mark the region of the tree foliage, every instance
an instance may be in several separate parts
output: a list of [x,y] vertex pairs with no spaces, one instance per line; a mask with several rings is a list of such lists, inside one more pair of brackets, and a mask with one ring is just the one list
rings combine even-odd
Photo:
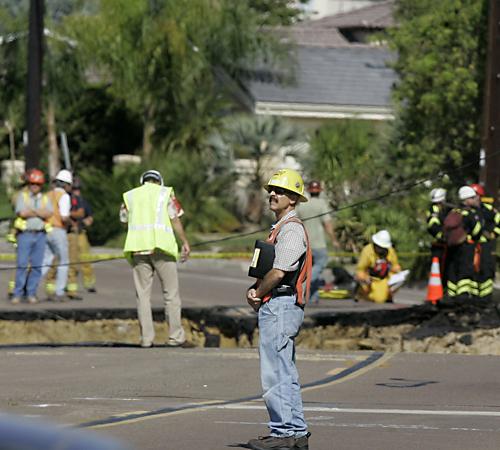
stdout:
[[230,148],[236,159],[244,159],[253,163],[248,174],[242,175],[249,178],[246,194],[249,200],[243,213],[245,219],[255,223],[260,223],[263,215],[262,187],[277,165],[282,165],[286,155],[285,149],[295,144],[304,142],[306,137],[302,130],[284,119],[274,116],[235,116],[226,120],[221,135],[223,145]]
[[25,92],[27,72],[26,26],[27,22],[26,10],[22,8],[21,4],[11,4],[4,2],[0,4],[0,34],[2,38],[0,49],[0,102],[1,134],[6,136],[5,144],[0,152],[0,158],[6,158],[9,154],[8,150],[9,144],[7,138],[14,139],[14,144],[20,141],[25,121],[24,117],[26,96]]
[[99,168],[107,172],[111,172],[113,156],[117,154],[130,154],[140,147],[142,140],[142,131],[141,120],[129,110],[123,102],[111,96],[104,86],[95,86],[83,89],[76,100],[67,106],[62,112],[61,126],[67,134],[72,158],[72,165],[77,172],[85,168],[92,166]]
[[248,0],[249,6],[259,13],[260,19],[262,24],[271,26],[284,25],[290,25],[300,20],[303,12],[299,4],[306,5],[310,0],[301,0],[297,1],[289,0]]
[[169,0],[153,2],[148,0],[109,0],[101,3],[101,9],[97,15],[84,14],[71,17],[67,22],[67,29],[81,44],[81,53],[89,65],[93,64],[99,77],[110,81],[110,91],[117,97],[124,100],[129,108],[142,117],[144,129],[143,153],[147,157],[151,156],[153,143],[157,146],[163,142],[176,140],[191,149],[202,141],[197,135],[206,134],[220,106],[220,88],[217,74],[222,72],[235,77],[253,60],[270,51],[272,39],[257,32],[258,25],[257,16],[245,3],[228,0]]
[[[480,130],[485,62],[487,9],[485,0],[444,0],[437,2],[430,0],[398,0],[397,16],[400,25],[391,32],[391,44],[398,54],[398,59],[395,65],[399,78],[395,91],[398,118],[394,146],[394,160],[398,162],[397,171],[398,178],[405,180],[415,177],[426,177],[434,175],[441,171],[448,171],[456,184],[462,184],[467,177],[476,178],[480,145]],[[472,162],[476,163],[461,169],[457,168]]]
[[372,228],[383,225],[377,223],[376,217],[370,217],[369,211],[374,205],[344,209],[350,205],[354,205],[367,199],[372,194],[380,193],[388,188],[386,176],[386,153],[382,150],[387,143],[385,136],[385,127],[381,125],[377,126],[370,122],[351,120],[332,121],[317,129],[311,139],[309,153],[303,161],[304,166],[309,178],[322,180],[326,194],[332,206],[332,210],[341,209],[341,213],[336,213],[336,230],[344,248],[354,251],[358,251],[362,242],[368,238]]

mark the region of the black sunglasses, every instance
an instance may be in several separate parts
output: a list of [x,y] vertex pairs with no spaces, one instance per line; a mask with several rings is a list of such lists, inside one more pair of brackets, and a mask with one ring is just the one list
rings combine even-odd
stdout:
[[270,185],[268,193],[274,192],[276,195],[281,196],[288,194],[290,192],[287,190],[279,187],[271,186]]

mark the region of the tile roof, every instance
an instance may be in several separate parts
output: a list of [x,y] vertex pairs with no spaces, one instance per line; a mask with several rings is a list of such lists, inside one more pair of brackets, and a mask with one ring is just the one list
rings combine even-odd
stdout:
[[334,28],[387,28],[395,25],[393,14],[394,4],[394,0],[387,0],[366,7],[343,13],[327,16],[320,19],[307,22],[309,28],[321,28],[325,29]]
[[255,102],[297,103],[323,105],[346,105],[356,107],[390,107],[391,88],[396,79],[396,75],[394,71],[387,67],[387,62],[394,60],[395,56],[389,49],[358,45],[350,45],[336,48],[298,47],[296,52],[297,64],[295,71],[296,81],[292,84],[281,84],[255,80],[247,82],[246,86]]

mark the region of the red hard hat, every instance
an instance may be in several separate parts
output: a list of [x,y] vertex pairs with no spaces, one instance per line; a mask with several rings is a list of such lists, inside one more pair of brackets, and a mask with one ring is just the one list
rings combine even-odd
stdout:
[[318,193],[322,191],[322,188],[320,182],[315,180],[313,180],[309,182],[308,187],[307,189],[309,193]]
[[478,195],[482,197],[485,196],[485,191],[483,186],[479,184],[474,183],[469,186],[474,189],[474,190]]
[[25,178],[28,183],[33,184],[37,184],[41,185],[45,183],[45,178],[43,172],[37,169],[32,169],[27,172],[27,173]]

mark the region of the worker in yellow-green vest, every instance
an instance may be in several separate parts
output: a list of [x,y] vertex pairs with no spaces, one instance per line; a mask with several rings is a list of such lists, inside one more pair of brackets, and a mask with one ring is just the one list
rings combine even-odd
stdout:
[[152,347],[155,336],[151,306],[151,294],[154,272],[158,273],[164,298],[165,314],[168,318],[169,326],[169,336],[166,346],[187,348],[193,346],[186,338],[181,321],[181,302],[178,285],[177,262],[179,255],[176,234],[182,242],[181,262],[186,261],[191,250],[179,217],[184,213],[174,195],[172,187],[165,186],[161,174],[155,170],[148,170],[141,175],[140,182],[141,186],[123,193],[124,202],[120,210],[120,222],[128,224],[128,228],[124,251],[127,258],[132,265],[141,334],[141,347]]

